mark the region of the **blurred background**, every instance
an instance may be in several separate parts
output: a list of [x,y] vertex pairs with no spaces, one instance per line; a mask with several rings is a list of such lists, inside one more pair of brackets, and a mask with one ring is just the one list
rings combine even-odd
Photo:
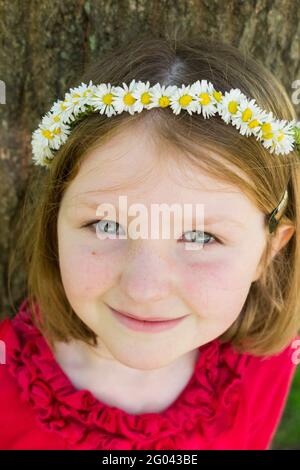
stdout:
[[[18,305],[25,295],[24,275],[21,270],[15,275],[10,299],[7,283],[9,256],[14,247],[15,233],[14,229],[19,212],[22,207],[24,192],[32,171],[30,139],[31,134],[38,124],[40,119],[50,108],[54,101],[62,97],[69,87],[83,71],[87,63],[118,44],[127,42],[145,31],[156,36],[172,35],[189,32],[194,33],[201,31],[204,36],[218,38],[250,53],[272,71],[285,87],[293,102],[300,120],[300,96],[295,100],[295,89],[300,87],[300,0],[176,0],[63,0],[0,0],[0,79],[3,83],[0,110],[0,316],[11,315],[12,310],[11,299]],[[300,449],[300,367],[298,367],[282,420],[272,444],[272,449]]]

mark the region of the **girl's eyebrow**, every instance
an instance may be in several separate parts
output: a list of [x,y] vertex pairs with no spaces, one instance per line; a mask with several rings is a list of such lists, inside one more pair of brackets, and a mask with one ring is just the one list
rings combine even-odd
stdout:
[[245,224],[242,222],[236,219],[230,217],[218,216],[213,216],[206,219],[205,220],[205,224],[208,225],[219,225],[222,223],[224,223],[236,226],[240,228],[245,228]]

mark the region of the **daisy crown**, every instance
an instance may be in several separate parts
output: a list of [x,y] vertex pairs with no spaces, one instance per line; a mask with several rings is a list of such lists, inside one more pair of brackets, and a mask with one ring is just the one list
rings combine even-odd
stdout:
[[231,124],[243,135],[247,137],[252,135],[261,142],[263,146],[276,155],[284,155],[296,150],[300,158],[300,122],[276,119],[272,112],[266,112],[259,107],[254,99],[247,98],[237,87],[223,93],[215,89],[212,83],[205,80],[197,81],[190,85],[161,85],[157,83],[151,87],[149,81],[145,82],[132,80],[129,85],[118,86],[102,83],[95,85],[90,80],[89,84],[82,83],[78,87],[70,89],[65,95],[64,99],[55,102],[48,113],[43,117],[38,127],[32,134],[31,144],[34,164],[49,167],[57,151],[66,141],[76,123],[84,117],[97,112],[108,117],[127,111],[131,114],[139,113],[144,109],[148,110],[157,107],[163,108],[170,107],[176,116],[183,110],[192,115],[193,113],[202,114],[205,119],[218,114],[226,124]]

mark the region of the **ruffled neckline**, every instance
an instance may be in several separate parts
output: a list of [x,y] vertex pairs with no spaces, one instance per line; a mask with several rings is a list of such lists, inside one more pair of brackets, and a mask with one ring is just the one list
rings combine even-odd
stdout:
[[70,446],[77,449],[180,449],[181,435],[197,428],[207,443],[211,442],[216,436],[230,428],[233,424],[239,405],[243,371],[246,366],[246,355],[237,353],[229,343],[222,344],[218,338],[198,348],[200,352],[195,365],[194,372],[188,383],[175,401],[162,412],[156,413],[131,414],[119,408],[110,406],[96,398],[89,390],[75,388],[56,360],[49,345],[40,331],[33,323],[27,298],[21,305],[16,316],[10,320],[12,327],[11,343],[7,355],[7,364],[10,372],[16,379],[21,389],[21,398],[34,408],[39,423],[45,429],[59,433]]

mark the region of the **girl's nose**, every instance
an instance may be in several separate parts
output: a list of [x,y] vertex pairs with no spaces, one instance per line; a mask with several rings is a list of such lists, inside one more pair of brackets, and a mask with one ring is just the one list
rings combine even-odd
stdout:
[[159,250],[153,248],[154,243],[148,240],[139,244],[139,248],[127,258],[127,262],[121,274],[120,287],[127,296],[137,303],[143,303],[160,300],[169,296],[172,290],[174,270],[172,270],[170,264]]

